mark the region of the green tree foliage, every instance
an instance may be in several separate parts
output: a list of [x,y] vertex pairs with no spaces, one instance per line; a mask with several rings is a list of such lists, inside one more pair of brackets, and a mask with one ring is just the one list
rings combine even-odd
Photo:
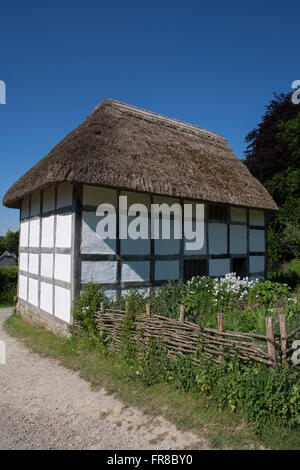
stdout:
[[271,220],[272,224],[269,229],[268,239],[271,243],[269,250],[269,255],[274,262],[278,263],[279,259],[287,259],[300,256],[300,107],[292,103],[290,93],[277,95],[267,107],[261,123],[245,137],[248,144],[245,163],[254,176],[258,178],[268,189],[279,207],[279,211]]
[[0,255],[5,251],[18,255],[19,234],[19,231],[14,232],[10,230],[9,229],[4,237],[0,237]]

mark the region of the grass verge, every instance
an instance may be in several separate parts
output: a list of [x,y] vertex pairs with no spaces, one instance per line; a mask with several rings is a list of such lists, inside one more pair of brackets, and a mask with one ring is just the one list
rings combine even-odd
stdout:
[[164,383],[158,384],[148,387],[131,377],[126,376],[117,357],[101,355],[88,340],[76,338],[67,339],[56,336],[43,328],[26,323],[19,315],[13,314],[4,324],[5,330],[31,350],[45,357],[56,359],[58,363],[72,370],[79,372],[81,378],[89,382],[93,389],[105,388],[110,393],[122,400],[125,406],[135,406],[152,416],[162,415],[176,425],[179,429],[192,431],[209,440],[211,448],[250,449],[268,448],[275,449],[300,449],[300,431],[279,429],[271,426],[261,436],[257,436],[250,427],[244,424],[239,415],[218,410],[213,404],[196,395],[177,391],[172,384]]

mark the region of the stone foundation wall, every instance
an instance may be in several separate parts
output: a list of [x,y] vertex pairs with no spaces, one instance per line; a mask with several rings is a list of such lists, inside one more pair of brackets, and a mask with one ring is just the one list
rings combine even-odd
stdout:
[[42,326],[48,330],[60,336],[66,337],[70,337],[72,329],[72,326],[55,317],[44,312],[39,311],[34,307],[19,299],[16,306],[16,310],[22,317],[26,321],[30,323]]

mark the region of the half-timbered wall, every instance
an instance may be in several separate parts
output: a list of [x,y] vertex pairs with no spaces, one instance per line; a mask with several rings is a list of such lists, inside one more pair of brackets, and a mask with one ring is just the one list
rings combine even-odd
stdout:
[[[114,298],[118,295],[126,293],[131,287],[142,288],[146,289],[160,285],[170,279],[184,279],[184,263],[188,260],[204,260],[205,274],[216,277],[224,275],[234,270],[237,261],[245,263],[245,271],[251,279],[264,277],[265,269],[265,246],[264,215],[263,211],[253,210],[242,208],[228,208],[226,220],[218,220],[210,219],[207,204],[205,208],[205,230],[204,245],[202,249],[197,251],[185,250],[185,240],[170,239],[146,240],[101,240],[97,234],[97,224],[100,218],[96,214],[96,207],[102,203],[109,203],[114,205],[118,215],[118,201],[120,195],[126,195],[128,199],[128,207],[135,203],[142,203],[149,208],[149,229],[150,225],[150,205],[154,203],[161,204],[165,202],[169,204],[179,203],[182,207],[186,203],[196,203],[186,200],[158,196],[90,186],[84,186],[82,194],[82,216],[80,258],[81,262],[80,279],[81,285],[90,281],[94,281],[106,289],[108,294]],[[117,216],[117,235],[119,229]]]
[[73,229],[74,219],[73,188],[71,184],[67,183],[41,191],[35,192],[23,199],[20,217],[19,268],[18,298],[20,302],[45,315],[53,316],[57,319],[67,323],[71,323],[71,304],[74,291],[72,283],[73,263]]
[[[111,298],[124,294],[131,288],[148,289],[162,284],[170,279],[185,279],[190,272],[196,274],[200,268],[202,273],[215,277],[223,276],[242,264],[250,278],[263,278],[265,273],[265,223],[263,211],[228,206],[221,219],[213,219],[213,214],[219,214],[219,210],[212,212],[207,204],[204,213],[205,226],[204,235],[204,245],[199,251],[185,250],[185,240],[175,240],[172,231],[170,240],[150,240],[151,215],[150,207],[152,203],[179,203],[183,209],[184,203],[197,204],[191,201],[91,186],[72,185],[65,183],[32,194],[23,199],[20,220],[20,243],[18,297],[20,302],[43,315],[50,316],[59,322],[72,323],[71,309],[73,300],[84,284],[92,280],[102,286]],[[119,195],[128,196],[128,207],[135,203],[142,203],[149,208],[149,240],[120,240],[119,235],[119,225],[117,216],[117,238],[113,240],[102,240],[96,231],[99,218],[96,214],[97,207],[103,203],[114,204],[118,215]]]

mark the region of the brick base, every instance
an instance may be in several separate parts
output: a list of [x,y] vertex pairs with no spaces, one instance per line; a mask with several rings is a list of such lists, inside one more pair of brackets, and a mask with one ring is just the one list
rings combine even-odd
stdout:
[[67,337],[71,337],[72,325],[68,324],[67,323],[52,315],[42,312],[38,310],[33,306],[19,299],[16,306],[16,310],[22,317],[26,321],[30,323],[42,326],[48,330],[60,336]]

